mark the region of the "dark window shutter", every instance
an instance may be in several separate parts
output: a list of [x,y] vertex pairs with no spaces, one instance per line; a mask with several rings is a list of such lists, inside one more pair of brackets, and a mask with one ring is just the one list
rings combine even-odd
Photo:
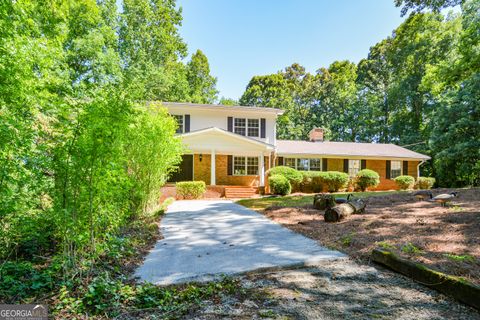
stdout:
[[327,158],[323,158],[322,161],[322,170],[324,171],[328,171],[328,160]]
[[349,172],[349,167],[348,163],[349,165],[349,161],[348,159],[344,159],[344,167],[343,165],[344,169],[344,172],[347,173]]
[[408,161],[403,161],[403,175],[408,175]]
[[227,122],[227,129],[228,131],[233,132],[233,117],[228,117]]
[[185,116],[184,122],[185,121],[185,130],[186,134],[188,132],[190,132],[190,116],[191,115],[187,114]]
[[362,170],[366,169],[366,160],[361,160],[361,170]]
[[266,120],[265,118],[261,118],[260,121],[260,137],[262,138],[266,138]]
[[284,164],[284,158],[282,157],[278,157],[278,164],[279,166],[283,166]]
[[232,155],[228,155],[227,166],[227,175],[231,176],[233,172],[233,157]]
[[390,179],[391,177],[391,162],[390,160],[386,160],[386,179]]

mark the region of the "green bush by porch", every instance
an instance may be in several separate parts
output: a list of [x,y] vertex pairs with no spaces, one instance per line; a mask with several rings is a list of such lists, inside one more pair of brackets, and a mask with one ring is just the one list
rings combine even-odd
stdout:
[[197,199],[201,198],[204,194],[206,190],[206,185],[204,181],[184,181],[182,182],[177,182],[176,185],[176,191],[177,195],[182,197],[184,199]]
[[290,194],[292,188],[290,183],[288,179],[284,176],[280,174],[274,174],[269,177],[268,182],[270,187],[271,193],[279,195],[286,195]]

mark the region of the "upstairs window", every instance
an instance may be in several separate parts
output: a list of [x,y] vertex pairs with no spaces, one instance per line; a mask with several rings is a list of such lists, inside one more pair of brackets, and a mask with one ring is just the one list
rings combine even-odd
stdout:
[[260,135],[260,123],[259,119],[234,118],[234,132],[240,135],[252,137],[259,137]]
[[348,171],[350,177],[356,177],[356,176],[360,170],[361,166],[361,160],[349,160],[348,167]]
[[401,163],[402,165],[401,161],[391,161],[390,178],[390,179],[394,179],[399,176],[402,175],[402,170]]
[[244,118],[235,118],[234,121],[234,132],[240,135],[246,136],[246,119]]
[[247,132],[249,137],[259,137],[259,132],[260,128],[259,119],[248,119],[247,123],[248,125],[248,130]]
[[176,133],[184,133],[184,115],[172,115],[176,120],[178,125],[177,130],[176,128]]

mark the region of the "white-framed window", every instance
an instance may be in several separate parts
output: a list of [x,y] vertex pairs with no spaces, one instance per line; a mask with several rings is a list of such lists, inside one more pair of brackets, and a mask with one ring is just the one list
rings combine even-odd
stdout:
[[310,165],[309,170],[312,171],[321,171],[321,163],[322,163],[321,159],[310,159]]
[[390,179],[394,179],[399,176],[402,175],[402,162],[400,161],[391,161],[390,175]]
[[300,171],[321,171],[322,167],[321,169],[322,162],[320,158],[284,158],[284,166],[287,166],[296,169]]
[[233,121],[234,127],[234,133],[240,134],[240,135],[252,137],[259,137],[260,135],[260,120],[258,119],[235,118],[234,118],[234,123]]
[[233,159],[233,175],[237,176],[252,175],[258,175],[258,157],[242,157],[234,156]]
[[258,157],[247,157],[247,175],[258,175],[258,164],[259,166],[258,159],[259,161]]
[[348,172],[350,177],[356,177],[361,168],[361,160],[353,160],[349,159],[348,162]]
[[184,133],[184,115],[172,115],[175,119],[177,122],[178,126],[176,130],[176,133]]
[[259,137],[260,131],[260,123],[259,119],[248,119],[247,122],[247,133],[249,137]]
[[241,135],[245,136],[246,134],[246,119],[244,118],[235,118],[234,121],[234,132]]
[[284,158],[284,166],[290,167],[296,169],[296,158]]
[[297,170],[302,171],[309,171],[309,159],[307,159],[297,158]]

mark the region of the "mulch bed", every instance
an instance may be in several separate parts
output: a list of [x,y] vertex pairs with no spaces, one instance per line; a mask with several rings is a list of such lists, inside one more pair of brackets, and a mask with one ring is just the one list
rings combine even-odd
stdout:
[[[406,193],[383,196],[373,196],[367,199],[367,208],[365,214],[351,216],[347,220],[337,223],[324,223],[323,212],[314,209],[313,206],[280,208],[276,207],[267,208],[263,213],[268,217],[295,231],[317,240],[323,245],[346,253],[353,258],[368,262],[372,249],[379,246],[393,250],[396,254],[424,264],[433,269],[449,274],[463,277],[479,285],[480,283],[480,189],[458,189],[459,197],[455,199],[449,207],[443,208],[439,204],[425,201],[416,201],[411,194]],[[452,191],[452,189],[433,189],[434,195]],[[459,258],[454,256],[464,256]]]

